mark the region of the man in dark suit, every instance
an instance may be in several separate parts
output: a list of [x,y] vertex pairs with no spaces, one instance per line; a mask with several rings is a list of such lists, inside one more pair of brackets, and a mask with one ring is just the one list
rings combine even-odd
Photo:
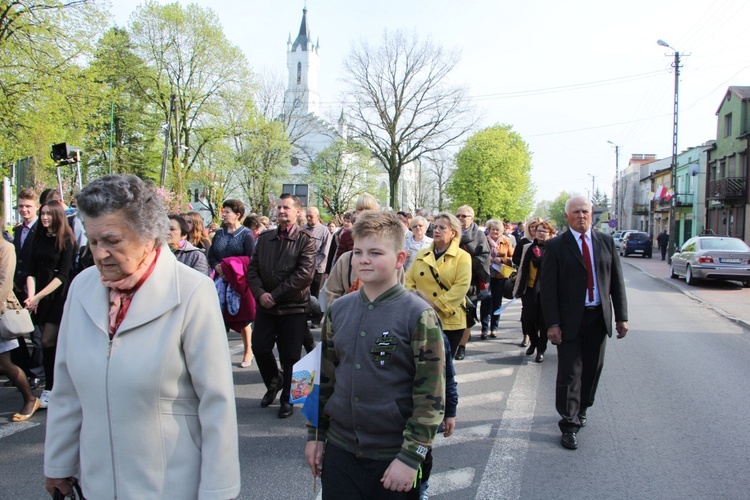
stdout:
[[[31,269],[31,249],[34,233],[37,226],[39,205],[38,196],[32,188],[24,188],[18,194],[17,209],[21,219],[21,223],[13,229],[14,236],[13,240],[17,260],[14,281],[14,291],[21,304],[27,298],[26,291],[26,282]],[[40,330],[36,329],[30,336],[35,346],[30,356],[24,337],[19,338],[19,347],[11,351],[11,358],[14,364],[20,367],[30,379],[31,388],[40,384],[43,373]]]
[[611,236],[591,230],[592,204],[584,197],[577,196],[567,200],[565,214],[570,230],[547,242],[541,265],[541,300],[549,340],[558,347],[558,371],[556,385],[556,408],[561,417],[559,424],[562,435],[561,444],[567,449],[577,449],[577,432],[586,425],[587,409],[593,405],[598,382],[602,371],[607,336],[612,336],[612,315],[613,309],[616,323],[617,338],[624,338],[627,332],[627,299],[620,261]]

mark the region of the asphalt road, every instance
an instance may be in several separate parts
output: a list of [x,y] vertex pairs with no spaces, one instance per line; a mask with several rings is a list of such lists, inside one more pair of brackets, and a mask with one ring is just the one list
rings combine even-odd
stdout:
[[[500,339],[471,342],[464,361],[456,362],[459,384],[458,428],[453,438],[437,438],[430,496],[435,499],[498,498],[685,499],[746,499],[750,418],[749,363],[750,339],[742,325],[707,301],[679,289],[685,282],[666,283],[628,259],[624,265],[630,306],[630,332],[624,340],[610,340],[596,403],[590,410],[588,425],[579,435],[579,450],[572,451],[561,448],[553,395],[557,356],[554,347],[549,348],[544,364],[538,364],[517,345],[520,340],[519,305],[514,303],[502,317]],[[312,499],[318,497],[303,459],[305,436],[303,417],[296,412],[292,418],[281,420],[276,417],[277,404],[263,410],[258,403],[264,391],[256,366],[235,370],[243,482],[242,499]],[[42,410],[27,424],[6,423],[21,401],[14,389],[0,388],[0,499],[44,499],[42,466],[44,414]],[[708,290],[737,301],[731,294],[744,294],[748,289],[729,288],[718,290]],[[237,351],[238,337],[230,337],[230,345]]]

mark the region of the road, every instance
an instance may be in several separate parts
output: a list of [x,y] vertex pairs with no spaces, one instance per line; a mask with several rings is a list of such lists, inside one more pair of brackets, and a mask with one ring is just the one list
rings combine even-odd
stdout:
[[[456,362],[459,385],[458,428],[453,438],[437,438],[430,496],[435,499],[500,498],[542,499],[551,498],[636,499],[747,498],[747,451],[750,447],[750,363],[750,338],[741,318],[717,306],[748,301],[749,289],[733,286],[688,287],[661,274],[656,260],[624,259],[630,309],[630,332],[625,340],[608,340],[606,363],[596,402],[589,412],[588,426],[579,434],[579,450],[564,450],[559,444],[558,417],[554,408],[554,384],[557,356],[553,346],[549,349],[544,363],[538,364],[517,345],[520,340],[519,305],[514,303],[502,317],[500,339],[470,342],[465,361]],[[318,497],[303,459],[305,432],[301,415],[283,420],[276,418],[276,404],[264,410],[258,406],[264,390],[256,367],[235,370],[243,486],[242,499],[313,499]],[[42,466],[44,410],[26,424],[5,423],[20,404],[15,389],[0,389],[0,499],[44,499]],[[239,362],[239,337],[230,337],[235,361]]]

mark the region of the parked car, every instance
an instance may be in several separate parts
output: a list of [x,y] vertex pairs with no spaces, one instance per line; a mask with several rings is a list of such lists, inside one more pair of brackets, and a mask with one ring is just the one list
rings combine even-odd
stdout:
[[704,279],[715,280],[728,280],[741,281],[744,287],[750,287],[750,247],[743,241],[738,238],[719,236],[697,236],[688,240],[672,258],[670,268],[670,277],[675,278],[684,276],[687,284],[694,285],[700,280]]
[[624,231],[620,230],[619,230],[612,232],[612,237],[614,241],[615,247],[619,249],[620,244],[621,242],[621,238]]
[[648,233],[637,231],[630,231],[623,239],[621,243],[622,254],[625,258],[633,254],[651,258],[653,249],[653,242],[652,238]]
[[623,244],[625,239],[630,233],[636,231],[634,230],[624,230],[620,236],[620,238],[619,242],[616,247],[620,255],[623,256]]

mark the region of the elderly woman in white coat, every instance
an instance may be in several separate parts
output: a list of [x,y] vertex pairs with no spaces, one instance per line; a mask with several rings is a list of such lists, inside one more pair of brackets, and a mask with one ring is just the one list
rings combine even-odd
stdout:
[[110,175],[91,182],[77,196],[77,205],[85,227],[96,266],[83,271],[72,283],[62,318],[55,369],[56,379],[48,412],[44,464],[47,492],[69,494],[73,476],[78,476],[87,498],[232,499],[240,493],[237,425],[230,357],[217,296],[210,278],[178,263],[166,244],[168,222],[160,197],[134,175]]

